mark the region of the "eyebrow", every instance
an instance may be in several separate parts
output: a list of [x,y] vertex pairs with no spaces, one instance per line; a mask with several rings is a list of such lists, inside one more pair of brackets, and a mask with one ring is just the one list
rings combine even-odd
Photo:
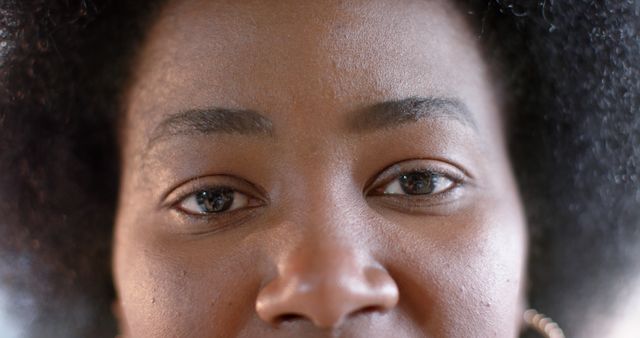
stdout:
[[404,99],[387,101],[367,107],[356,113],[349,122],[349,127],[351,131],[358,132],[369,132],[384,129],[394,128],[407,123],[417,122],[422,119],[429,118],[448,118],[456,120],[469,127],[477,131],[477,124],[465,103],[456,98],[438,97],[410,97]]
[[257,112],[250,110],[220,108],[216,107],[205,109],[192,109],[172,115],[160,123],[153,131],[148,146],[150,148],[159,141],[166,138],[179,135],[195,135],[219,133],[228,134],[251,135],[258,135],[273,136],[273,126],[270,120]]
[[[414,122],[427,118],[449,118],[454,119],[476,130],[476,123],[465,103],[456,98],[436,97],[410,97],[403,99],[386,101],[369,106],[357,111],[348,121],[348,127],[351,132],[369,132],[397,127],[404,124]],[[178,135],[197,135],[221,133],[226,134],[265,136],[273,137],[273,123],[266,117],[252,110],[213,107],[202,109],[192,109],[171,115],[162,121],[153,131],[147,145],[147,152],[159,141]]]

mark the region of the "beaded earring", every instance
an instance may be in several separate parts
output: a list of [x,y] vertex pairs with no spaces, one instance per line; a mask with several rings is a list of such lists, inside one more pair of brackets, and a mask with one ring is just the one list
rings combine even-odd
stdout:
[[551,319],[543,314],[539,313],[533,309],[527,309],[524,314],[524,320],[530,328],[544,336],[546,338],[566,338],[561,328]]

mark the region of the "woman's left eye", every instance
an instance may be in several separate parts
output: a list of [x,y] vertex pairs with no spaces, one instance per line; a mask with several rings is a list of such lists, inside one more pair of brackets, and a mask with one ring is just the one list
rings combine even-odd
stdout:
[[249,205],[249,198],[248,196],[233,189],[225,187],[220,187],[218,188],[206,189],[198,191],[189,195],[178,204],[178,207],[185,212],[196,215],[205,215],[218,214],[246,207]]
[[403,173],[396,178],[379,189],[383,195],[434,195],[445,191],[453,187],[456,182],[442,174],[430,171],[412,171],[414,172]]

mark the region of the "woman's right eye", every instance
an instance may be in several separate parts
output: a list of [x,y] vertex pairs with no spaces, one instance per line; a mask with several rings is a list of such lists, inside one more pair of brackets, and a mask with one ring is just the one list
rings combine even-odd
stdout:
[[207,215],[218,214],[231,211],[249,206],[249,196],[227,187],[219,187],[217,188],[210,188],[197,191],[189,195],[178,203],[178,208],[187,213],[195,215]]

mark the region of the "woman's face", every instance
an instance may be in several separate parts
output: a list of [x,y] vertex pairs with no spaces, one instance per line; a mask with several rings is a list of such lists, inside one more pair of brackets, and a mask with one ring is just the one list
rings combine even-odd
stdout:
[[140,52],[128,98],[122,132],[123,162],[113,261],[121,329],[127,337],[516,337],[520,326],[526,245],[525,223],[506,152],[495,90],[463,13],[446,1],[202,1],[172,1],[160,14]]

